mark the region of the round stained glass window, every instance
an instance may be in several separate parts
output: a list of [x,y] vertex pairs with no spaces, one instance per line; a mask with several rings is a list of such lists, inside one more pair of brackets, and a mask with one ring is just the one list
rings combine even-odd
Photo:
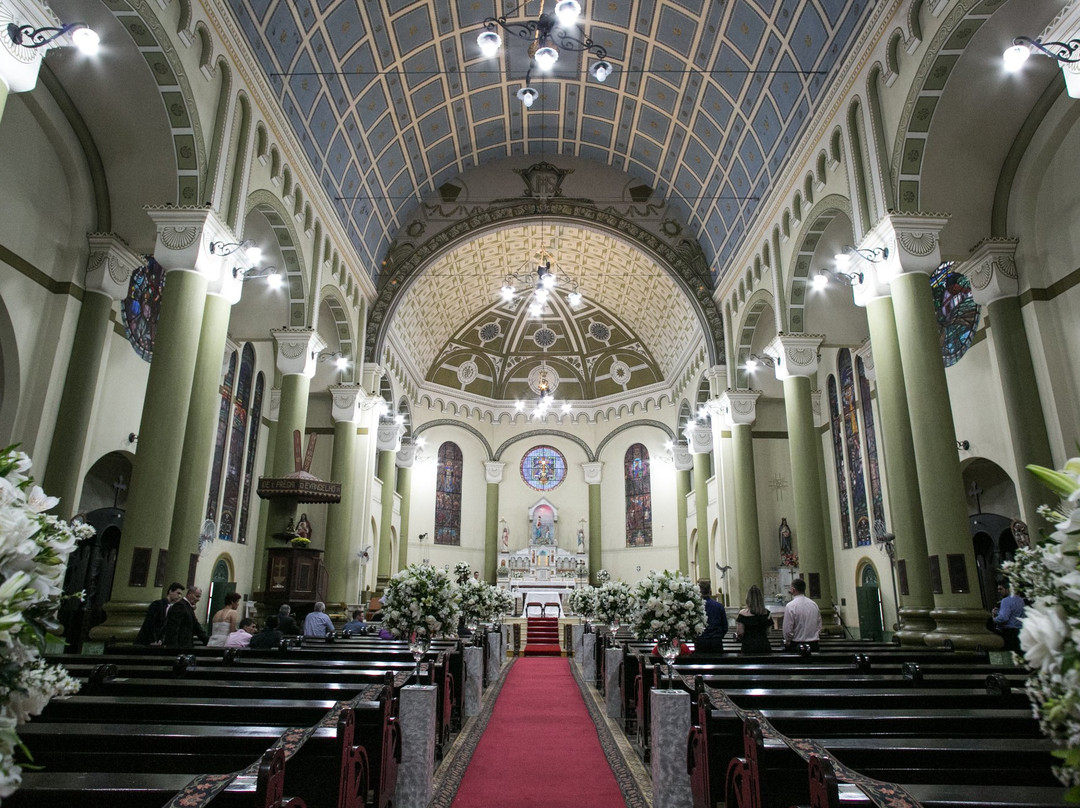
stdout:
[[941,350],[945,366],[949,367],[957,363],[971,346],[979,321],[979,307],[972,295],[970,281],[965,275],[954,271],[952,262],[946,262],[931,276],[931,287],[939,326]]
[[165,278],[165,270],[152,257],[148,257],[147,263],[137,268],[131,275],[128,292],[121,305],[125,332],[130,343],[138,355],[149,363],[152,358]]
[[537,446],[527,451],[521,462],[520,471],[522,479],[529,487],[541,491],[549,491],[559,486],[566,477],[566,464],[565,457],[555,448],[548,446]]

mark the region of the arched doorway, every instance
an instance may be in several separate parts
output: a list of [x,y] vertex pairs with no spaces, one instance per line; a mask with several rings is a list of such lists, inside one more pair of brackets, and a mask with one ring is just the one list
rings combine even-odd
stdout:
[[866,561],[859,571],[856,592],[860,640],[881,641],[883,637],[883,617],[879,578],[876,570],[872,563]]
[[209,596],[207,600],[207,609],[204,621],[224,606],[225,597],[230,593],[236,591],[236,582],[230,579],[234,577],[232,573],[232,566],[227,555],[221,555],[215,562],[211,576]]
[[[65,646],[68,652],[79,653],[92,628],[106,620],[104,606],[110,600],[116,564],[119,552],[125,511],[114,508],[100,508],[80,517],[96,531],[92,538],[80,544],[69,558],[64,587],[64,594],[85,593],[82,599],[67,597],[60,603],[59,618],[64,628]],[[160,594],[155,592],[152,597],[157,598]]]
[[981,513],[968,519],[970,529],[982,604],[985,609],[990,610],[997,602],[996,586],[1002,564],[1014,557],[1017,545],[1013,530],[1014,520],[999,514]]

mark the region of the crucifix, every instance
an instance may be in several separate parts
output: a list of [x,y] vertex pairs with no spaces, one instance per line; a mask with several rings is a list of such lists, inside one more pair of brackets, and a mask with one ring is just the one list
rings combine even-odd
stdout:
[[123,475],[119,475],[112,485],[114,489],[114,503],[113,507],[114,509],[118,508],[119,499],[123,493],[127,491],[128,485],[125,483]]
[[976,513],[982,513],[981,506],[980,496],[983,491],[978,485],[977,481],[973,480],[967,491],[968,499],[975,499],[976,509]]

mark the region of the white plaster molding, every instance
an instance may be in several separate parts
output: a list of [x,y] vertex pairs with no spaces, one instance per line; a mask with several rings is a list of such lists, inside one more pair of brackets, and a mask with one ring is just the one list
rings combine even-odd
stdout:
[[489,484],[498,484],[502,483],[504,475],[505,463],[493,461],[484,461],[485,475],[485,482]]
[[132,251],[120,236],[110,233],[93,233],[88,235],[89,250],[85,283],[86,290],[103,294],[114,300],[121,300],[127,295],[131,273],[145,262],[144,258]]
[[773,358],[775,363],[774,369],[777,379],[781,380],[791,377],[812,377],[818,371],[820,346],[824,339],[823,335],[781,333],[764,349],[765,353]]
[[349,422],[354,424],[360,421],[363,409],[362,404],[368,397],[364,391],[359,385],[352,384],[330,385],[327,389],[331,396],[332,408],[332,418],[335,423]]
[[756,420],[756,404],[762,392],[755,390],[739,390],[729,389],[724,392],[720,399],[724,413],[725,426],[730,427],[736,425],[753,425]]
[[309,328],[285,328],[270,330],[277,347],[276,356],[276,366],[279,372],[285,375],[295,374],[313,377],[316,369],[318,353],[326,347],[326,343],[317,332]]
[[1019,292],[1019,279],[1015,256],[1018,243],[1016,239],[1000,238],[984,239],[975,248],[970,258],[957,266],[955,270],[967,276],[971,283],[973,296],[977,303],[984,306],[1000,299],[1017,296]]
[[602,476],[603,462],[587,462],[581,464],[584,481],[587,485],[599,485],[602,480]]

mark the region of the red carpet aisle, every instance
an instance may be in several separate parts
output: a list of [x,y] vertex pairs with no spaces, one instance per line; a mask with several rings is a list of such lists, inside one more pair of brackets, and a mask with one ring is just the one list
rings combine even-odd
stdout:
[[599,743],[596,729],[569,669],[570,661],[565,658],[530,657],[518,659],[508,674],[485,731],[469,763],[451,808],[625,808],[624,800]]

